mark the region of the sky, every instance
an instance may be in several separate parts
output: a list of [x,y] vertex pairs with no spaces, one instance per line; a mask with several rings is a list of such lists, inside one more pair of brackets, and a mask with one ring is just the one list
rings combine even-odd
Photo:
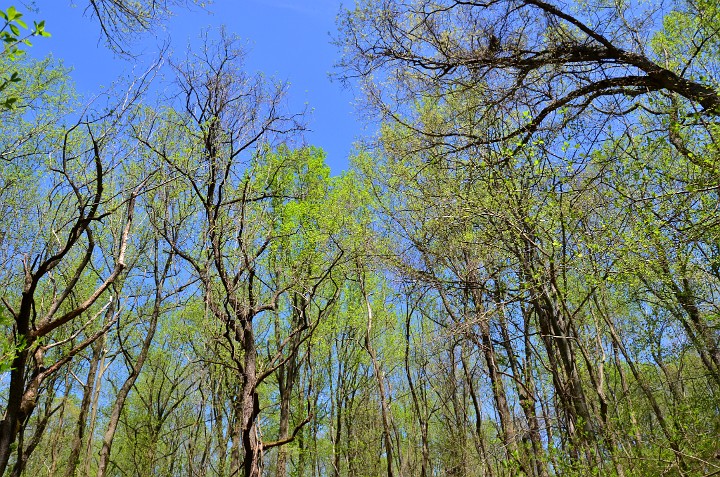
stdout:
[[[324,149],[333,175],[348,169],[348,158],[354,142],[362,137],[364,127],[353,105],[353,91],[328,77],[339,58],[339,49],[330,42],[336,34],[335,19],[341,7],[340,0],[215,0],[206,8],[176,9],[173,17],[157,30],[161,38],[170,37],[171,54],[182,59],[189,44],[198,40],[202,29],[218,29],[224,25],[229,33],[237,35],[247,47],[246,69],[251,72],[263,72],[266,76],[290,83],[289,102],[294,111],[306,108],[311,112],[308,119],[309,132],[305,135],[307,143]],[[35,38],[29,53],[40,58],[50,53],[72,68],[71,76],[79,93],[91,96],[118,79],[148,65],[157,54],[159,40],[145,33],[132,45],[133,51],[143,53],[137,64],[112,53],[101,40],[99,24],[85,10],[88,2],[84,0],[36,0],[34,4],[38,11],[34,13],[23,8],[27,20],[45,20],[51,38]]]

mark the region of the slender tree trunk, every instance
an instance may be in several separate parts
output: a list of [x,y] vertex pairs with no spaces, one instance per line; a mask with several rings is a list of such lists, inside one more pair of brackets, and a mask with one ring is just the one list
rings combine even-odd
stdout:
[[517,442],[517,433],[512,415],[508,404],[506,390],[497,361],[495,346],[492,341],[487,313],[486,313],[477,275],[474,271],[468,269],[468,282],[470,294],[474,305],[474,313],[480,332],[480,342],[473,333],[470,337],[481,350],[485,360],[494,400],[500,421],[503,442],[506,449],[508,458],[517,462],[521,469],[527,473],[518,451]]
[[365,287],[364,279],[361,279],[361,286],[366,306],[367,320],[367,325],[365,337],[365,346],[371,360],[380,398],[381,412],[383,427],[383,439],[387,462],[386,472],[388,477],[393,477],[393,450],[390,419],[382,370],[378,361],[376,352],[371,341],[371,334],[373,322],[373,313],[368,293]]
[[[533,258],[536,254],[533,243],[529,243],[522,257],[523,274],[529,285],[530,301],[537,318],[542,338],[550,363],[550,370],[553,375],[553,382],[566,415],[569,437],[578,444],[584,444],[593,436],[594,420],[591,415],[577,368],[574,347],[572,342],[574,338],[571,328],[564,317],[556,296],[557,288],[552,285],[554,278],[547,278],[552,284],[539,283],[537,276],[541,275],[533,268]],[[554,276],[554,269],[551,265],[545,273]],[[576,429],[579,420],[582,424],[582,429]],[[577,448],[573,450],[573,454],[577,454]]]
[[[295,359],[291,359],[286,365],[282,366],[283,370],[278,370],[279,377],[279,381],[284,383],[280,385],[279,394],[280,392],[280,414],[278,434],[278,440],[283,440],[289,438],[290,408],[292,393],[295,384],[294,369],[296,365]],[[286,445],[281,445],[278,449],[276,468],[276,473],[277,477],[286,477],[287,473],[287,468],[288,454]]]
[[[341,359],[337,359],[337,369],[335,389],[332,389],[332,379],[330,385],[331,401],[332,405],[331,414],[334,423],[334,427],[332,435],[333,453],[333,477],[340,477],[341,457],[341,453],[339,447],[341,444],[343,432],[343,413],[344,393],[346,393],[344,376],[345,372],[344,364]],[[329,355],[328,359],[332,364],[333,358],[333,348],[328,346]],[[335,346],[338,346],[337,341]]]
[[65,387],[66,387],[63,399],[60,405],[57,428],[55,431],[56,435],[51,437],[52,442],[50,450],[51,462],[48,468],[48,475],[53,476],[57,474],[57,469],[60,459],[58,449],[61,445],[62,441],[62,431],[64,427],[65,417],[65,413],[72,387],[69,374],[65,379]]
[[258,395],[256,391],[257,379],[257,353],[251,317],[246,317],[241,320],[243,324],[243,338],[244,360],[240,406],[241,412],[241,433],[244,456],[243,465],[245,477],[261,477],[262,456],[263,452],[262,443],[258,434],[256,419],[260,411]]
[[603,314],[604,319],[614,343],[622,354],[636,381],[646,397],[662,431],[668,442],[671,449],[674,453],[679,467],[683,474],[687,468],[677,437],[671,433],[663,412],[652,391],[645,382],[634,363],[621,340],[612,321],[608,317]]
[[[278,441],[286,440],[290,435],[290,408],[293,392],[296,386],[300,364],[297,356],[302,334],[296,333],[288,345],[291,351],[289,359],[278,368],[278,379],[280,403],[280,411],[278,435]],[[294,331],[302,326],[307,305],[303,297],[296,293],[293,296],[293,308],[291,324]],[[287,445],[281,445],[278,449],[276,472],[277,477],[286,477],[288,456]],[[279,322],[276,327],[276,332],[279,333]],[[280,336],[277,341],[280,342]]]
[[103,342],[101,349],[102,351],[98,369],[98,374],[94,381],[95,386],[92,392],[92,402],[87,435],[85,445],[85,462],[83,475],[86,477],[91,477],[91,465],[93,461],[93,449],[95,428],[97,421],[97,415],[99,407],[99,401],[102,385],[102,380],[104,375],[110,364],[105,365],[105,361],[107,354],[105,347],[106,334],[99,339]]
[[[147,358],[150,347],[156,331],[163,299],[163,290],[173,258],[173,254],[169,253],[162,267],[158,260],[154,260],[154,270],[155,292],[153,307],[151,312],[148,330],[136,360],[128,376],[115,397],[115,402],[112,408],[106,431],[103,437],[99,460],[97,477],[102,477],[106,475],[111,453],[112,445],[121,414],[127,398],[137,379]],[[159,242],[157,238],[154,243],[155,251],[155,257],[159,258]]]
[[[504,312],[500,311],[499,322],[503,345],[514,377],[516,392],[527,423],[532,450],[529,457],[535,473],[538,477],[548,477],[548,471],[543,459],[544,451],[540,434],[540,427],[536,411],[535,382],[532,371],[532,344],[530,340],[530,313],[523,308],[523,318],[525,363],[521,366],[513,348]],[[502,298],[497,294],[495,298],[498,304],[502,303]]]
[[463,353],[461,358],[464,374],[473,406],[475,417],[475,426],[474,439],[478,454],[481,460],[485,464],[487,473],[489,477],[494,477],[494,471],[487,452],[482,426],[482,409],[475,388],[475,384],[469,369],[466,358]]
[[[55,378],[49,385],[50,390],[46,397],[44,411],[42,416],[38,416],[36,422],[33,427],[33,434],[26,446],[24,437],[26,429],[23,427],[18,436],[18,442],[17,459],[12,469],[11,477],[20,477],[26,468],[28,460],[39,444],[43,437],[50,419],[57,410],[62,409],[63,412],[72,388],[66,379],[66,388],[64,397],[60,405],[53,407],[53,403],[55,399]],[[59,430],[62,431],[62,426]]]
[[[88,371],[86,382],[83,386],[83,395],[77,419],[75,433],[71,447],[67,466],[65,472],[65,477],[74,477],[79,463],[80,454],[84,441],[84,437],[87,424],[87,419],[95,387],[95,380],[104,345],[105,340],[104,336],[95,341],[92,346],[92,354]],[[114,313],[114,308],[111,306],[108,310],[109,313]]]
[[[212,382],[211,403],[213,415],[212,430],[212,435],[216,440],[218,474],[223,477],[226,473],[227,449],[227,444],[228,436],[232,436],[239,435],[239,432],[233,432],[234,418],[234,405],[230,406],[227,421],[227,432],[225,432],[224,408],[223,403],[225,394],[222,388],[223,376],[219,375],[225,371],[217,369],[217,375],[209,380]],[[233,468],[232,461],[230,467],[235,472],[240,466],[238,461]],[[235,441],[231,445],[231,456],[235,448]],[[239,462],[239,443],[236,453]]]
[[643,446],[642,436],[640,434],[640,429],[634,409],[635,409],[634,404],[623,365],[619,356],[619,350],[616,342],[613,339],[613,350],[616,368],[619,375],[624,397],[628,402],[629,415],[631,426],[631,432],[635,439],[635,443],[632,447],[636,449],[641,449]]
[[[420,400],[414,383],[410,366],[410,330],[411,312],[406,313],[405,332],[405,349],[404,358],[406,375],[411,394],[414,412],[420,428],[421,442],[421,477],[427,477],[428,475],[430,462],[429,455],[428,428],[428,420],[426,414],[427,406],[420,406]],[[472,382],[468,385],[472,388]]]
[[296,469],[298,477],[304,477],[306,474],[305,470],[306,468],[306,455],[307,451],[305,435],[306,431],[305,427],[299,431],[297,438],[299,453],[298,461]]

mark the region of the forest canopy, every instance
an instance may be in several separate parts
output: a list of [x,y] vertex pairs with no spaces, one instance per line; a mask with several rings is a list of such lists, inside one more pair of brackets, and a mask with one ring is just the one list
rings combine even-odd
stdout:
[[[720,4],[711,0],[677,0],[668,2],[519,0],[358,0],[337,16],[335,77],[355,89],[359,111],[373,132],[355,145],[347,172],[332,174],[322,144],[307,145],[310,119],[305,109],[293,110],[289,84],[249,70],[243,42],[225,29],[205,31],[192,47],[89,99],[73,90],[70,71],[57,59],[28,56],[34,41],[52,42],[52,18],[27,20],[36,13],[4,4],[0,10],[0,223],[0,476],[278,476],[392,477],[709,476],[720,474],[720,55]],[[149,34],[190,1],[88,1],[86,12],[117,61],[136,61],[134,36]]]

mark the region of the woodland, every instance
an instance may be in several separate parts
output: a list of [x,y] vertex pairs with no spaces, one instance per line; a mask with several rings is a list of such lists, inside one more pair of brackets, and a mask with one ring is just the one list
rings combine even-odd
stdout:
[[[30,43],[53,40],[31,9],[4,6],[0,14],[0,317],[0,476],[488,477],[613,476],[720,476],[720,35],[720,3],[714,0],[358,0],[337,15],[337,79],[355,86],[361,111],[376,132],[356,147],[348,172],[331,176],[321,144],[305,146],[306,116],[287,107],[288,86],[244,69],[242,44],[227,31],[209,32],[190,51],[88,101],[74,92],[67,71],[56,59],[32,60]],[[188,2],[181,0],[91,0],[81,3],[118,59],[133,54],[131,36],[147,34]],[[159,82],[166,96],[150,93]]]

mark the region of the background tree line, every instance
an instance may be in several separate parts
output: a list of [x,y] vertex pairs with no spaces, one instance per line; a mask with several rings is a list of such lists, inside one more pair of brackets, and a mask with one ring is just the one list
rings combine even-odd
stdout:
[[[720,266],[718,140],[718,4],[708,0],[659,4],[606,2],[363,0],[338,17],[339,77],[362,86],[364,108],[379,124],[377,137],[358,148],[351,171],[332,177],[321,149],[303,145],[306,116],[286,107],[287,85],[245,71],[237,39],[223,32],[210,33],[183,58],[174,58],[85,105],[73,92],[66,71],[52,59],[36,61],[22,55],[23,26],[35,36],[45,34],[44,23],[28,29],[16,10],[3,9],[7,44],[0,61],[9,74],[0,87],[0,215],[0,325],[4,331],[0,361],[0,475],[389,476],[714,475],[720,473]],[[89,2],[111,49],[131,55],[128,31],[148,29],[178,2]],[[161,99],[149,93],[154,82],[171,92]]]

